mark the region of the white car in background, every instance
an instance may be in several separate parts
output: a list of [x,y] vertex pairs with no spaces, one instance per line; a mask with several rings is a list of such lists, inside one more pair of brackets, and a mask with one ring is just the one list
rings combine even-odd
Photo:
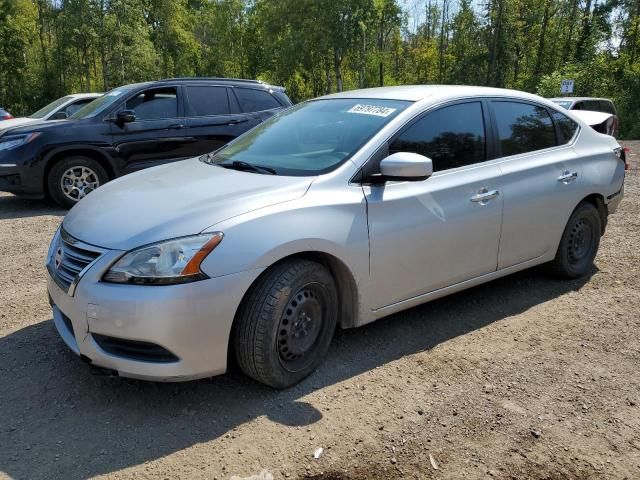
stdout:
[[620,125],[616,109],[613,103],[610,99],[585,97],[559,97],[550,99],[551,101],[564,108],[571,111],[579,118],[584,121],[596,131],[605,134],[616,137],[619,131]]
[[102,95],[102,93],[81,93],[79,94],[73,94],[62,97],[50,103],[27,117],[14,118],[2,121],[0,125],[0,133],[10,128],[50,120],[56,120],[65,119],[71,116],[78,110]]

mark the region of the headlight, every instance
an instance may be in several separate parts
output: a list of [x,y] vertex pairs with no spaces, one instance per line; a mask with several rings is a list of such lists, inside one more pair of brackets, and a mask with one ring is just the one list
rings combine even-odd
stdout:
[[29,143],[37,138],[42,133],[38,132],[28,134],[24,135],[16,135],[6,136],[0,139],[0,151],[13,149],[25,144]]
[[103,277],[104,282],[161,285],[184,283],[208,278],[200,269],[200,264],[205,258],[222,240],[223,236],[221,232],[212,233],[180,238],[145,246],[127,253],[112,266]]

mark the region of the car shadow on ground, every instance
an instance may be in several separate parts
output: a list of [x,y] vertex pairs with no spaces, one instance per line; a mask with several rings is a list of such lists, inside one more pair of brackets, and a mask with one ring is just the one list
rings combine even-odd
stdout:
[[117,471],[168,455],[196,444],[221,437],[235,427],[259,416],[265,416],[274,422],[294,426],[311,425],[322,418],[322,413],[301,398],[312,392],[353,377],[410,354],[426,351],[441,343],[527,310],[531,307],[582,287],[589,280],[562,281],[551,278],[540,268],[507,277],[409,310],[358,329],[338,332],[326,360],[319,370],[297,386],[285,391],[277,391],[263,386],[235,373],[211,379],[179,384],[150,383],[103,376],[68,352],[55,332],[51,320],[27,327],[0,339],[0,470],[14,479],[60,478],[81,479]]
[[0,194],[0,220],[44,216],[63,216],[68,212],[49,200],[41,199],[29,199],[7,194]]

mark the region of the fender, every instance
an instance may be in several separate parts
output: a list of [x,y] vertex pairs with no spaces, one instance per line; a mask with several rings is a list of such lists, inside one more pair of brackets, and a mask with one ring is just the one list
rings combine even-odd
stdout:
[[97,159],[104,164],[108,173],[114,178],[118,177],[121,172],[121,166],[105,151],[105,147],[112,148],[110,145],[99,146],[82,143],[76,143],[72,144],[68,144],[56,147],[50,150],[43,155],[40,160],[44,165],[44,171],[48,172],[52,164],[52,159],[60,154],[67,152],[71,154],[87,155],[88,151],[90,156]]

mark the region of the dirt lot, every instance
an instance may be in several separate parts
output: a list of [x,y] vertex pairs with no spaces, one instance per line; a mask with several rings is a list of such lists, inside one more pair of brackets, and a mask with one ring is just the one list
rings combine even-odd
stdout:
[[[68,352],[54,330],[47,301],[43,260],[50,239],[64,212],[44,203],[0,194],[0,477],[20,479],[141,478],[218,479],[259,474],[264,468],[276,478],[355,479],[407,478],[640,479],[640,159],[636,154],[626,184],[626,197],[618,213],[612,217],[591,277],[571,282],[553,280],[541,269],[524,272],[414,309],[363,328],[339,333],[322,369],[298,386],[282,393],[263,387],[236,374],[185,384],[153,384],[102,376]],[[633,151],[640,152],[640,142],[629,142]],[[325,449],[318,460],[312,457],[318,447]]]

